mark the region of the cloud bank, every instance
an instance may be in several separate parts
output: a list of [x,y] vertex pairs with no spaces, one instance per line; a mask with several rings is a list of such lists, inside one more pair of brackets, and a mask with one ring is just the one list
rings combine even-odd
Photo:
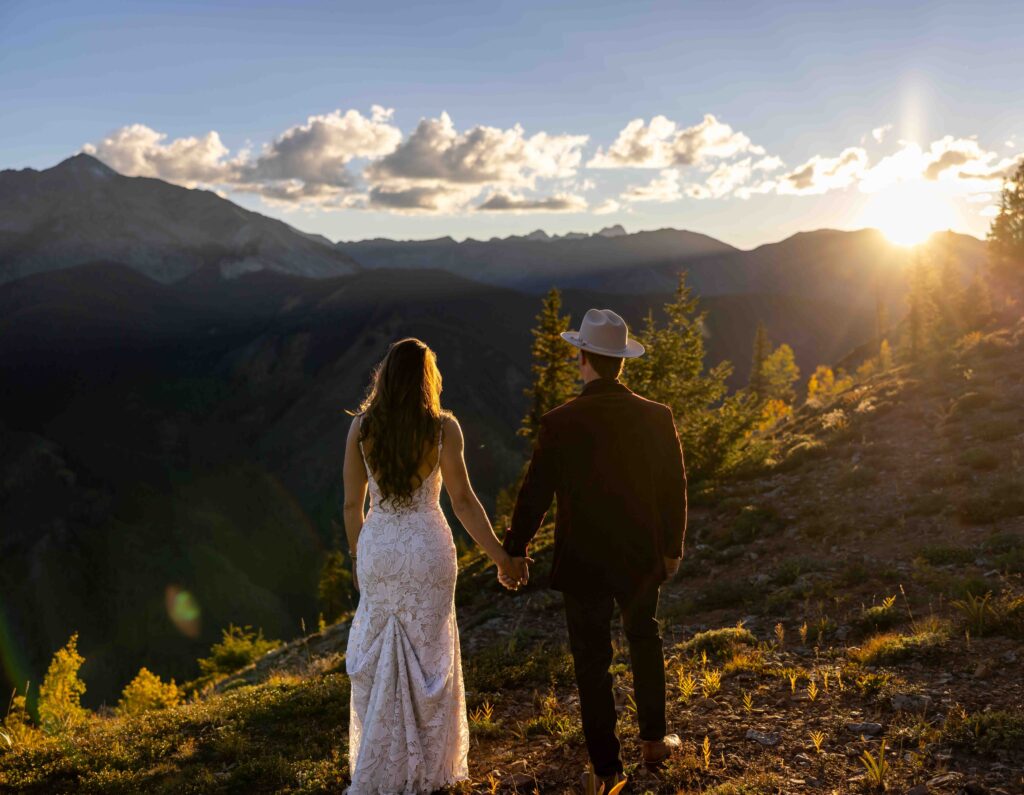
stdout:
[[[256,195],[267,203],[287,209],[364,210],[407,214],[512,213],[590,213],[598,215],[626,212],[635,204],[737,199],[745,200],[758,195],[813,196],[852,189],[871,194],[904,182],[922,181],[975,205],[988,203],[1020,160],[1010,139],[1000,153],[984,146],[974,137],[945,136],[926,145],[908,141],[889,142],[893,126],[884,123],[869,132],[874,145],[885,145],[889,152],[873,156],[861,145],[850,145],[835,153],[811,153],[793,167],[717,116],[707,113],[695,123],[683,124],[663,115],[628,121],[609,144],[597,144],[586,157],[591,138],[586,134],[527,131],[519,123],[507,128],[482,125],[460,128],[447,113],[421,119],[407,134],[395,123],[395,110],[374,104],[368,112],[336,109],[287,128],[257,151],[230,151],[216,131],[175,139],[142,123],[127,125],[82,148],[125,175],[158,178],[185,186]],[[582,195],[596,190],[602,193],[591,201]],[[644,171],[658,171],[654,177],[635,178]],[[978,212],[991,213],[990,203]]]

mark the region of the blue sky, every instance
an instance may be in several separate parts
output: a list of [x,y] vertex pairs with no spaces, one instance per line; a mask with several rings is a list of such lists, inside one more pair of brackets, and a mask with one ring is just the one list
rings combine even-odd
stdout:
[[934,226],[984,235],[1001,178],[1024,150],[1024,5],[1017,3],[839,3],[359,2],[60,2],[0,0],[0,168],[48,167],[85,146],[119,170],[217,189],[239,203],[333,238],[505,235],[535,229],[592,231],[614,222],[633,230],[669,226],[695,229],[745,247],[821,226],[852,228],[875,223],[908,242]]

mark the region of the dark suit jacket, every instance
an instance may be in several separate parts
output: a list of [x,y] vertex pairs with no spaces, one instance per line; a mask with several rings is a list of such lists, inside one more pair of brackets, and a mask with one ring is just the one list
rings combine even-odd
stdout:
[[682,452],[670,407],[640,397],[616,380],[600,379],[588,383],[579,396],[543,416],[529,468],[518,496],[504,547],[513,556],[523,556],[542,522],[553,497],[557,497],[554,553],[550,587],[572,593],[631,591],[665,580],[664,557],[682,558],[687,516],[686,479]]

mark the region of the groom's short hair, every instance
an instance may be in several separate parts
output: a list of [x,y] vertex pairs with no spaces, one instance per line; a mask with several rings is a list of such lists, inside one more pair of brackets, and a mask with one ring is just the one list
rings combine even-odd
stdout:
[[586,360],[601,378],[610,379],[618,379],[621,375],[623,369],[624,359],[620,357],[613,357],[594,353],[586,350],[581,350]]

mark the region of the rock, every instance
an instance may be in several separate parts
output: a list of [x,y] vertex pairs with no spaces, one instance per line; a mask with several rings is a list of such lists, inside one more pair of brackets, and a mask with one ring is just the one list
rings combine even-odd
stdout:
[[968,782],[958,791],[957,795],[989,795],[989,790],[982,785],[976,782]]
[[880,724],[872,722],[852,722],[846,724],[847,730],[858,735],[862,735],[875,736],[882,733],[883,728]]
[[962,777],[961,774],[954,772],[949,772],[934,777],[926,782],[928,787],[937,787],[949,784],[957,783]]
[[1002,661],[1009,663],[1013,663],[1017,661],[1017,655],[1015,651],[1009,650],[1002,655]]
[[850,626],[844,625],[839,627],[836,631],[834,636],[836,640],[845,641],[849,635],[850,631]]
[[919,784],[906,791],[905,795],[929,795],[929,789],[927,785],[923,784]]
[[780,741],[780,734],[773,732],[767,733],[763,733],[754,729],[749,729],[746,734],[746,739],[753,740],[762,745],[771,747],[777,745]]
[[932,700],[929,696],[921,694],[896,694],[891,699],[892,708],[897,711],[917,713],[923,713],[930,707]]
[[509,781],[515,788],[531,786],[535,781],[534,777],[524,773],[520,773],[512,776]]

